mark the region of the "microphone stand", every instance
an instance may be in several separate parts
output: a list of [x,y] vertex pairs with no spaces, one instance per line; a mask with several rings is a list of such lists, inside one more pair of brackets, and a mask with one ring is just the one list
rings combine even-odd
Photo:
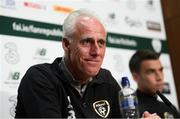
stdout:
[[156,93],[163,101],[175,114],[177,114],[178,117],[180,117],[180,114],[169,100],[162,94],[158,91],[156,91]]

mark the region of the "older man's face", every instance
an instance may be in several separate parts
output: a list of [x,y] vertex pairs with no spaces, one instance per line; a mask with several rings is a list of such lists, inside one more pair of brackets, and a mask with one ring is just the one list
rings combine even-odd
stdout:
[[70,45],[69,51],[69,55],[71,63],[71,68],[79,75],[91,76],[95,76],[98,73],[104,58],[106,46],[106,33],[104,28],[100,22],[95,19],[94,19],[87,17],[80,17],[78,22],[77,23],[76,27],[77,29],[73,36],[73,40],[71,44]]

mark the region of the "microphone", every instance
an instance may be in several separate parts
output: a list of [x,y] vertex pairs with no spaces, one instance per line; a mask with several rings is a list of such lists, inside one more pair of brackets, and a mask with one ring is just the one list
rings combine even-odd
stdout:
[[156,91],[156,93],[163,101],[179,118],[180,116],[180,114],[169,100],[162,94],[158,91]]

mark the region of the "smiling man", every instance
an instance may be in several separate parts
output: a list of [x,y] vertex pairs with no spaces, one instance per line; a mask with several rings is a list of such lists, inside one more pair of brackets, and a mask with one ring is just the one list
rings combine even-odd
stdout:
[[77,118],[106,118],[121,117],[120,115],[118,99],[118,92],[120,88],[116,81],[108,70],[100,68],[104,58],[106,47],[106,31],[103,25],[97,17],[90,11],[84,9],[80,9],[71,13],[65,20],[63,26],[63,33],[62,46],[64,50],[64,57],[57,58],[52,64],[40,64],[33,66],[27,71],[20,84],[18,91],[18,101],[16,109],[16,118],[23,117],[23,118],[30,117],[44,117]]
[[[64,56],[55,59],[55,61],[51,64],[46,63],[44,64],[40,64],[30,67],[26,73],[21,81],[18,91],[16,114],[15,118],[66,118],[70,119],[81,118],[117,118],[121,117],[120,112],[118,98],[118,93],[120,89],[119,85],[108,70],[100,68],[104,58],[106,47],[106,31],[103,25],[93,13],[89,11],[84,9],[80,9],[69,14],[65,20],[63,26],[63,32],[62,46],[64,50]],[[146,112],[143,117],[157,118],[158,119],[157,115]]]

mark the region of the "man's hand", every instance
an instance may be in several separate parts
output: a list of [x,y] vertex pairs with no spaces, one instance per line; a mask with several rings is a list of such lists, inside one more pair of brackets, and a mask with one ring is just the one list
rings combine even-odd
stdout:
[[162,119],[155,113],[151,114],[147,111],[145,111],[142,116],[142,118],[149,119]]

